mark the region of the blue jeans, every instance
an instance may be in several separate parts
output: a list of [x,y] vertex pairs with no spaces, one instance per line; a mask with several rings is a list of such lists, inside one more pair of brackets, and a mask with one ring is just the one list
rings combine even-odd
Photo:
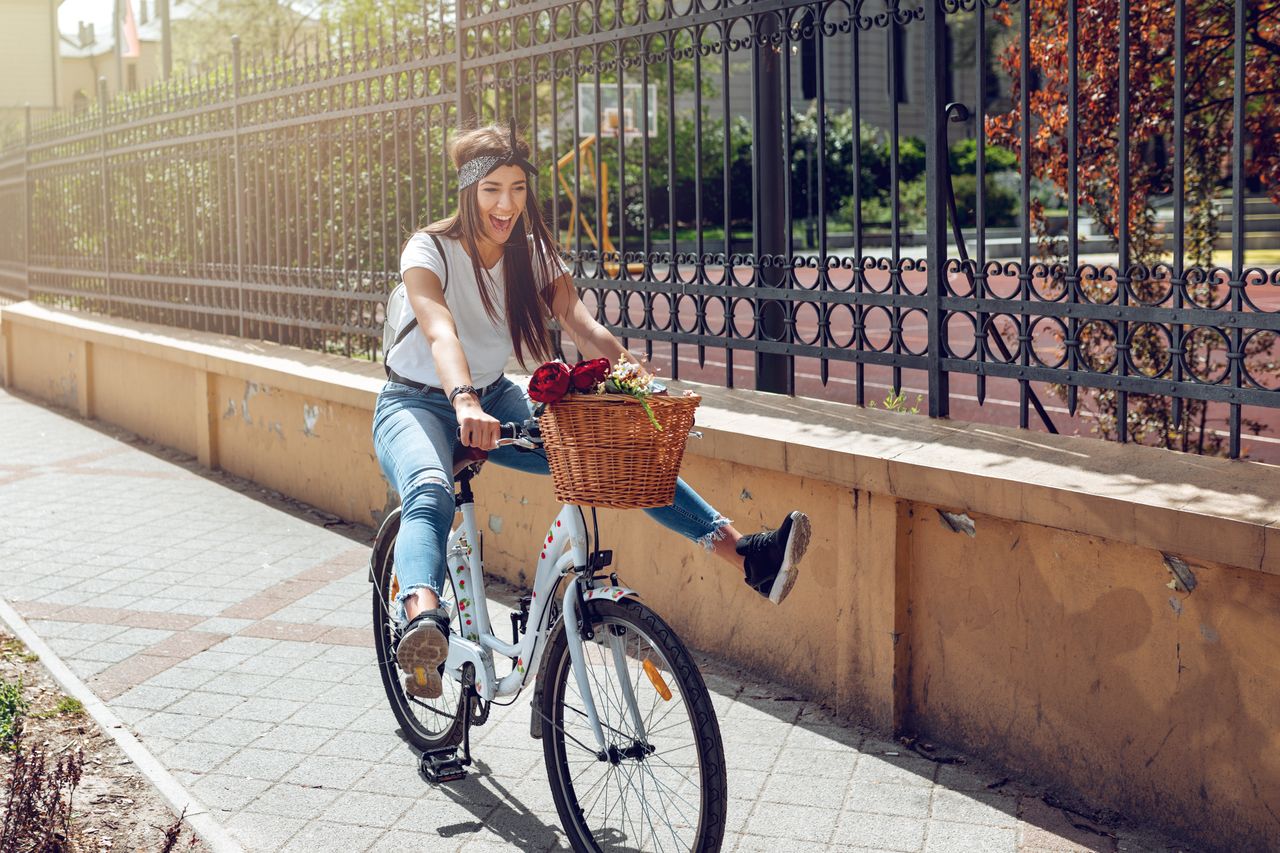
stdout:
[[[426,392],[388,381],[378,396],[373,419],[373,444],[384,475],[401,497],[402,514],[393,563],[400,585],[399,602],[417,589],[428,588],[440,595],[445,574],[445,550],[455,514],[452,462],[457,440],[456,413],[443,394],[436,391]],[[673,505],[644,511],[666,527],[709,548],[728,522],[682,480],[678,480]],[[533,405],[520,387],[505,377],[486,390],[481,399],[483,410],[501,422],[522,422],[532,416]],[[523,451],[515,447],[503,447],[489,453],[489,462],[529,473],[550,474],[547,462],[541,454]]]

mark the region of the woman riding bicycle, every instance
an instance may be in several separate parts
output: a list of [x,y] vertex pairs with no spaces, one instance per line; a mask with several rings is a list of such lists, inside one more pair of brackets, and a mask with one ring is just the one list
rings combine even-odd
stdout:
[[[408,694],[433,699],[442,693],[438,666],[447,658],[449,622],[439,600],[445,573],[445,547],[455,514],[452,465],[456,443],[485,450],[495,449],[501,423],[528,420],[533,408],[523,389],[502,374],[512,353],[523,366],[531,358],[536,364],[553,356],[547,321],[553,316],[575,344],[580,357],[635,360],[583,305],[536,203],[530,203],[529,180],[534,174],[527,143],[510,130],[492,126],[459,133],[449,148],[458,175],[458,210],[450,217],[430,225],[410,237],[400,259],[406,293],[402,317],[390,318],[401,331],[415,319],[418,330],[407,334],[385,355],[390,378],[378,396],[373,423],[373,442],[383,473],[402,498],[402,519],[394,556],[402,627],[397,656]],[[672,505],[645,511],[661,524],[704,546],[743,571],[748,585],[778,604],[790,590],[809,537],[808,517],[791,511],[778,529],[745,536],[680,479]],[[544,457],[504,446],[488,457],[499,465],[533,473],[548,474]]]

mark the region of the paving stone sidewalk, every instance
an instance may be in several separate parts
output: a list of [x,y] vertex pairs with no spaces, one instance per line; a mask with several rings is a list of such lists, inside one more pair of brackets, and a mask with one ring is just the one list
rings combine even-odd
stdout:
[[[477,764],[464,782],[435,789],[419,778],[415,753],[398,737],[373,661],[367,567],[370,531],[345,525],[246,483],[202,470],[195,462],[106,426],[84,422],[0,390],[0,593],[248,851],[551,850],[565,846],[543,767],[540,742],[530,739],[528,697],[495,712],[472,740]],[[955,851],[1156,851],[1187,849],[1049,806],[1040,792],[968,765],[939,764],[837,720],[778,686],[762,683],[701,654],[699,659],[720,715],[729,770],[730,804],[726,850]],[[503,626],[514,589],[495,594],[494,623]]]

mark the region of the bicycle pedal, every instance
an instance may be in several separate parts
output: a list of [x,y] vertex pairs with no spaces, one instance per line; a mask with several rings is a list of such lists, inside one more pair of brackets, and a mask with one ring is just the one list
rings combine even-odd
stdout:
[[423,753],[420,762],[420,768],[427,781],[436,785],[460,780],[466,778],[467,772],[462,762],[458,757],[456,748],[435,753]]

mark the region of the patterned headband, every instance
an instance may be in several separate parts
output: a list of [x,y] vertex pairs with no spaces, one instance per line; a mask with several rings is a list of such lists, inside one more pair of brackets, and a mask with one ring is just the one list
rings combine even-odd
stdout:
[[461,190],[477,182],[492,172],[508,158],[498,156],[481,156],[468,161],[458,170],[458,189]]
[[510,123],[509,153],[504,156],[486,155],[474,158],[466,162],[458,170],[458,187],[459,191],[479,181],[501,166],[510,165],[520,166],[529,175],[536,174],[536,169],[528,160],[520,156],[515,133],[515,120]]

